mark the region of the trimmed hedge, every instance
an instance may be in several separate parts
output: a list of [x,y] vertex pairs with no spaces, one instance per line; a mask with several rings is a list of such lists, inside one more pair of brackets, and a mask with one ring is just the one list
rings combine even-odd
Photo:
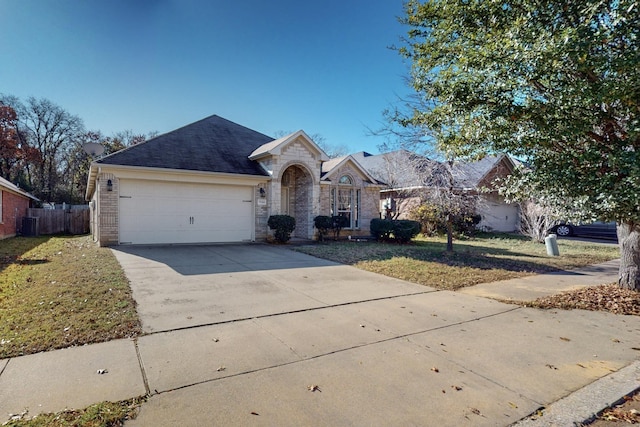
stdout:
[[319,241],[324,241],[325,236],[329,233],[333,226],[333,222],[330,216],[319,215],[314,218],[314,226],[318,229]]
[[325,216],[321,215],[314,218],[314,224],[318,231],[320,241],[323,241],[325,236],[329,233],[330,230],[333,231],[335,241],[339,238],[340,233],[342,229],[349,226],[349,218],[342,216]]
[[406,243],[419,234],[421,230],[421,225],[418,221],[405,220],[373,219],[372,218],[370,225],[371,234],[379,241],[394,240],[402,243]]
[[281,243],[285,243],[290,240],[291,234],[295,229],[296,225],[295,218],[288,215],[273,215],[268,218],[268,225],[270,229],[275,230],[275,238],[277,242]]
[[334,239],[338,239],[341,231],[342,229],[348,227],[350,224],[350,219],[344,216],[332,216],[332,221],[333,225],[332,226],[334,234]]

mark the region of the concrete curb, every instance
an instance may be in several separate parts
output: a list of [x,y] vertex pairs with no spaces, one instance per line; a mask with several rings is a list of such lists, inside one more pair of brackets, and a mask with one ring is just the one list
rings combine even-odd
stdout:
[[622,397],[640,389],[640,360],[637,360],[626,367],[594,382],[553,403],[544,409],[541,416],[533,415],[512,425],[516,427],[540,427],[563,426],[578,426],[591,421],[598,413],[620,401]]

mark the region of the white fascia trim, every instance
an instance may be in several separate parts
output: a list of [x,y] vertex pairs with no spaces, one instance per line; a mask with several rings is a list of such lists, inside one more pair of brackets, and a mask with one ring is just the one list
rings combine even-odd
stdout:
[[213,172],[182,170],[163,168],[155,168],[117,165],[100,165],[98,169],[98,173],[111,173],[115,175],[120,179],[141,179],[159,181],[198,183],[217,184],[242,185],[255,185],[261,182],[270,181],[272,177],[266,176],[261,176],[240,174]]

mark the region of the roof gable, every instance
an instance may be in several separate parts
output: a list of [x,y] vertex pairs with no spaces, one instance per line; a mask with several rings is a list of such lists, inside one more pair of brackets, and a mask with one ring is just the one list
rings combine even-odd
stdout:
[[500,156],[488,156],[478,161],[472,162],[462,162],[454,164],[453,173],[456,186],[462,188],[477,188],[483,186],[487,186],[491,185],[492,181],[499,176],[504,176],[512,172],[515,166],[512,160],[505,154]]
[[380,182],[375,178],[361,165],[356,160],[352,155],[348,155],[343,157],[332,159],[322,164],[322,181],[330,181],[335,172],[339,170],[344,166],[350,163],[353,165],[354,169],[360,173],[363,178],[370,182],[374,184],[379,184]]
[[273,138],[237,124],[216,115],[214,115],[117,152],[97,160],[97,164],[104,164],[199,171],[266,176],[265,171],[256,163],[250,160],[249,156],[256,148],[273,140]]
[[300,141],[307,146],[310,151],[318,156],[319,160],[324,161],[328,160],[328,156],[324,152],[302,129],[298,131],[290,134],[278,139],[266,143],[256,148],[248,157],[251,160],[256,160],[268,156],[276,156],[282,154],[282,152],[287,146],[295,141]]

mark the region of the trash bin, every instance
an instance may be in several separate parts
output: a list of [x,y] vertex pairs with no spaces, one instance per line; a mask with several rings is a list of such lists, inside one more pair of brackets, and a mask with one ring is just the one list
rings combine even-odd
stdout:
[[23,217],[22,222],[22,236],[39,236],[39,226],[38,217]]
[[559,256],[559,250],[557,242],[557,236],[554,234],[549,234],[545,239],[545,243],[547,251],[547,254],[551,256]]

